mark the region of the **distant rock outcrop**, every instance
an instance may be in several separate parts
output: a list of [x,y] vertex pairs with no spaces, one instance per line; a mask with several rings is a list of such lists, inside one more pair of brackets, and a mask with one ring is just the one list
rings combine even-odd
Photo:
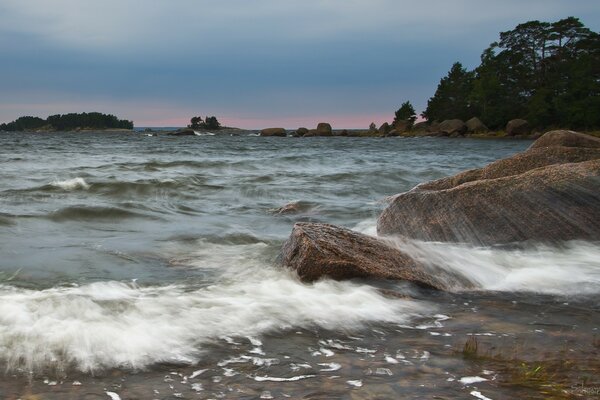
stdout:
[[450,120],[446,120],[439,124],[437,130],[445,136],[449,136],[453,137],[463,135],[467,132],[467,127],[463,121],[459,119],[454,119]]
[[282,248],[281,260],[283,265],[296,271],[299,277],[305,281],[313,281],[326,277],[338,280],[361,278],[392,279],[409,281],[421,286],[438,289],[446,289],[447,285],[433,274],[428,272],[425,267],[400,251],[375,238],[364,235],[347,229],[327,224],[313,223],[296,223],[288,240]]
[[521,119],[513,119],[507,123],[506,130],[507,135],[510,136],[523,135],[527,135],[531,133],[531,127],[527,120]]
[[295,136],[301,137],[305,136],[309,131],[308,129],[304,127],[301,127],[297,129],[295,133],[297,135]]
[[316,130],[318,136],[332,136],[332,128],[330,124],[328,123],[320,122],[322,123],[319,123]]
[[467,132],[470,133],[485,133],[489,132],[489,129],[479,118],[475,117],[470,119],[465,123],[465,124],[467,128]]
[[529,240],[544,242],[562,241],[579,239],[600,240],[600,149],[595,138],[567,131],[550,132],[543,136],[526,151],[509,158],[497,161],[481,169],[466,171],[455,176],[419,185],[411,191],[394,196],[378,220],[378,233],[382,235],[401,235],[409,238],[432,241],[464,242],[482,245],[495,245]]
[[283,128],[265,128],[267,129],[262,129],[260,133],[260,136],[267,137],[271,137],[275,136],[279,137],[283,137],[287,136],[287,131]]

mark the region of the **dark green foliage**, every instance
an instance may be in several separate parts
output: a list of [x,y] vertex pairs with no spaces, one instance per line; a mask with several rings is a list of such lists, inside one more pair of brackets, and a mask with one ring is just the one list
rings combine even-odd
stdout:
[[423,114],[424,117],[431,121],[435,120],[439,121],[458,118],[464,120],[469,119],[473,114],[472,106],[470,103],[470,96],[473,86],[474,73],[466,71],[462,64],[457,62],[452,67],[447,76],[441,79],[435,94],[428,102],[427,108]]
[[11,131],[36,130],[41,128],[51,130],[65,131],[79,129],[133,129],[133,121],[120,120],[113,115],[109,115],[95,112],[89,113],[73,113],[61,115],[60,114],[49,116],[46,120],[36,117],[21,117],[10,123],[0,125],[0,130]]
[[207,116],[204,120],[204,122],[200,116],[196,116],[191,118],[188,128],[197,129],[218,130],[221,126],[219,122],[215,116],[210,116],[212,117]]
[[14,131],[33,130],[38,129],[46,125],[48,123],[41,118],[29,116],[25,116],[19,118],[16,120],[7,124],[0,124],[0,130],[7,131]]
[[205,119],[205,124],[207,129],[218,129],[220,128],[220,124],[215,116],[208,117],[208,115]]
[[454,118],[466,119],[476,116],[492,129],[501,129],[510,119],[525,118],[536,128],[559,127],[577,129],[600,129],[600,48],[600,35],[587,29],[577,18],[571,17],[552,23],[536,21],[530,21],[519,25],[512,30],[500,33],[500,40],[491,44],[482,54],[481,63],[474,71],[468,72],[456,63],[446,77],[442,79],[434,96],[429,100],[427,109],[423,115],[430,120],[440,120]]
[[409,127],[413,125],[416,118],[416,113],[414,108],[410,102],[406,100],[401,106],[395,113],[395,116],[393,124],[396,125],[397,122],[403,121],[407,121]]

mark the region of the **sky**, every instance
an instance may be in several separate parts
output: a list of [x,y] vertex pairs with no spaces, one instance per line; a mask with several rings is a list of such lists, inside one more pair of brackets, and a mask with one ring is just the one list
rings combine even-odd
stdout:
[[0,122],[8,122],[24,115],[46,116],[71,112],[100,111],[134,121],[136,126],[183,126],[195,115],[216,116],[222,124],[251,129],[279,126],[292,129],[302,126],[313,127],[320,121],[330,122],[334,128],[367,128],[371,121],[379,124],[393,119],[394,112],[405,101],[411,101],[418,113],[422,112],[440,80],[457,60],[469,69],[477,66],[482,51],[498,38],[498,34],[528,20],[554,21],[576,15],[590,29],[600,32],[600,6],[596,0],[178,0],[0,0]]

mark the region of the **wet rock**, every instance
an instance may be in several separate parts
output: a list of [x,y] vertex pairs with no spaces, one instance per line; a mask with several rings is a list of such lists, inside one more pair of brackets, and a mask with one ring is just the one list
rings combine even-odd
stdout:
[[519,119],[515,119],[508,122],[506,128],[506,132],[508,136],[527,135],[531,133],[531,128],[527,120]]
[[426,268],[405,254],[382,241],[347,229],[327,224],[313,223],[296,223],[288,240],[283,246],[281,260],[283,265],[296,271],[299,277],[305,281],[314,281],[326,277],[338,280],[362,278],[392,279],[409,281],[421,286],[439,289],[446,289],[446,284],[431,274],[427,273]]
[[475,117],[470,119],[465,123],[465,124],[467,128],[467,132],[470,133],[485,133],[489,132],[489,129],[479,118]]
[[262,129],[260,133],[260,136],[267,137],[272,137],[274,136],[279,137],[283,137],[287,136],[286,130],[283,128],[265,128],[267,129]]
[[600,149],[592,147],[565,147],[560,144],[594,145],[594,139],[566,133],[557,134],[552,132],[539,139],[542,144],[551,144],[543,147],[533,146],[525,152],[493,163],[481,169],[467,171],[457,175],[420,185],[408,192],[394,196],[378,220],[378,233],[382,235],[400,235],[415,239],[452,242],[464,242],[484,245],[503,244],[527,240],[549,242],[580,239],[587,240],[600,240]]
[[192,129],[181,129],[179,130],[167,133],[167,135],[174,136],[194,136],[195,134],[194,130]]
[[271,213],[278,215],[294,214],[303,213],[311,210],[314,207],[311,203],[299,201],[291,202],[280,207],[275,209],[270,210]]

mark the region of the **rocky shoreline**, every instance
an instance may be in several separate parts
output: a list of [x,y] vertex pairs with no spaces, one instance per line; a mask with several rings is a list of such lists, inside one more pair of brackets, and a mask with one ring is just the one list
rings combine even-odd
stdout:
[[438,272],[426,267],[394,247],[387,238],[445,242],[458,242],[477,246],[520,245],[525,242],[542,243],[559,243],[573,240],[600,241],[600,138],[571,131],[553,131],[545,134],[530,146],[526,151],[492,163],[482,168],[466,171],[451,177],[421,184],[409,191],[388,198],[388,204],[378,219],[377,239],[328,224],[296,223],[288,241],[284,244],[280,258],[282,265],[295,271],[302,280],[313,281],[326,277],[340,280],[358,278],[390,279],[410,281],[418,285],[441,290],[448,289],[448,276],[441,280]]

